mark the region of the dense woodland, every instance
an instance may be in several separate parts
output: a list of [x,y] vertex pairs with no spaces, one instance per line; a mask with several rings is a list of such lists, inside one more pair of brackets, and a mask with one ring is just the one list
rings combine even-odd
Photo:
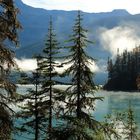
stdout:
[[140,75],[140,48],[139,46],[135,48],[134,47],[133,51],[128,52],[126,49],[122,54],[119,54],[119,49],[118,51],[116,59],[113,63],[113,61],[112,59],[108,59],[108,81],[104,87],[105,89],[110,90],[116,90],[129,91],[140,90],[140,79],[139,81]]
[[[9,75],[12,71],[13,67],[17,67],[14,61],[14,52],[10,50],[7,41],[11,42],[15,47],[18,43],[18,39],[17,30],[22,27],[16,19],[18,11],[15,7],[12,0],[1,0],[0,3],[1,8],[0,23],[0,140],[13,140],[15,135],[19,135],[18,140],[22,140],[23,136],[25,140],[24,134],[27,133],[32,140],[115,140],[119,140],[122,136],[118,132],[116,128],[117,121],[122,121],[124,125],[124,132],[123,138],[127,140],[138,140],[139,136],[134,118],[134,114],[131,105],[129,107],[127,113],[120,113],[116,115],[116,117],[109,115],[106,117],[105,121],[101,122],[97,121],[94,117],[93,112],[95,109],[95,101],[99,100],[103,101],[103,98],[97,96],[95,85],[93,81],[93,77],[94,73],[90,70],[89,65],[96,59],[89,57],[84,48],[88,47],[88,43],[93,43],[87,39],[87,30],[83,26],[82,22],[83,20],[83,16],[79,10],[72,30],[72,34],[68,40],[64,48],[68,50],[70,55],[66,56],[60,57],[59,53],[61,48],[54,30],[52,17],[50,17],[49,25],[45,45],[42,54],[38,54],[35,56],[38,66],[38,68],[33,72],[31,77],[25,74],[22,74],[22,81],[26,82],[29,78],[35,87],[33,89],[29,89],[27,94],[16,93],[16,86],[9,79]],[[71,77],[71,84],[65,89],[60,89],[54,87],[62,82],[56,80],[58,76],[63,77],[67,76],[67,75]],[[71,65],[62,74],[58,73],[55,68],[58,67],[62,67],[67,64]],[[20,107],[19,111],[15,112],[10,105],[12,103]],[[63,60],[61,64],[56,62],[61,59]]]

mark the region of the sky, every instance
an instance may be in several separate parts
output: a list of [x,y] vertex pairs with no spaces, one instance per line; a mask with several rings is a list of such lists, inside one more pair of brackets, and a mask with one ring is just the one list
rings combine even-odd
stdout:
[[94,13],[103,12],[107,12],[111,11],[115,9],[126,9],[129,13],[134,14],[140,13],[140,9],[139,4],[140,6],[140,0],[22,0],[24,3],[33,7],[39,8],[43,8],[49,10],[81,10],[85,12],[96,12]]

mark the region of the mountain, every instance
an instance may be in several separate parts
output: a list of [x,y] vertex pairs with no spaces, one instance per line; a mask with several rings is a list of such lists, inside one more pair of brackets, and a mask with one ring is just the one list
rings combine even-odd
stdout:
[[[15,2],[20,11],[20,13],[18,18],[21,23],[23,28],[24,29],[20,31],[20,37],[21,47],[16,50],[17,54],[17,57],[24,57],[22,56],[28,57],[32,57],[32,53],[41,52],[40,50],[43,48],[44,44],[45,37],[47,33],[48,24],[50,16],[50,14],[53,18],[54,25],[58,39],[61,42],[68,39],[68,37],[71,33],[72,26],[73,26],[77,11],[63,11],[51,10],[47,10],[36,8],[34,8],[24,4],[21,0],[16,0]],[[98,39],[97,37],[96,30],[100,27],[104,27],[111,28],[118,25],[119,23],[124,17],[131,16],[126,10],[113,10],[115,11],[104,13],[84,13],[83,11],[84,19],[84,24],[86,28],[90,31],[91,35],[91,40],[96,40],[96,44],[93,50],[95,50],[92,52],[96,52],[97,57],[99,53],[106,56],[108,55],[103,54],[101,50],[102,49],[99,45]]]
[[[19,34],[20,42],[20,47],[15,50],[16,52],[16,57],[19,58],[23,57],[27,58],[31,58],[34,54],[41,53],[45,43],[46,34],[47,34],[49,19],[51,15],[53,19],[53,22],[56,34],[61,46],[65,45],[63,42],[68,39],[70,34],[71,34],[72,27],[74,24],[75,17],[77,16],[77,11],[73,11],[53,10],[46,10],[38,8],[34,8],[25,4],[20,0],[15,0],[15,5],[19,8],[20,12],[18,16],[18,18],[21,23],[23,28],[20,32]],[[89,39],[96,42],[92,45],[87,48],[87,51],[89,55],[94,57],[98,60],[103,62],[99,64],[102,68],[107,62],[107,58],[111,55],[109,51],[104,49],[99,39],[100,35],[100,28],[111,29],[112,29],[124,23],[135,23],[140,26],[140,16],[139,14],[135,15],[132,15],[125,10],[121,9],[117,9],[110,12],[94,13],[88,13],[82,12],[84,19],[83,23],[84,27],[88,29],[89,31],[89,35],[88,33]],[[100,84],[103,78],[101,77],[106,77],[107,73],[97,73],[97,76]]]

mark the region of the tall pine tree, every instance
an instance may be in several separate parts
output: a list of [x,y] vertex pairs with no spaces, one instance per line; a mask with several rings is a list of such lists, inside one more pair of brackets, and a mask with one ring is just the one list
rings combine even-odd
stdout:
[[48,116],[47,114],[48,121],[47,138],[48,140],[52,140],[53,123],[54,113],[55,95],[58,94],[54,91],[56,91],[54,87],[57,83],[57,81],[55,80],[58,75],[58,74],[55,69],[58,65],[58,63],[56,61],[58,57],[59,49],[58,44],[59,46],[59,44],[56,39],[56,35],[55,35],[52,23],[52,20],[50,16],[50,23],[49,25],[47,39],[45,44],[46,46],[43,51],[43,55],[41,56],[42,60],[41,58],[39,65],[39,70],[41,71],[42,79],[42,83],[41,92],[45,94],[43,95],[46,95],[45,103],[46,107],[48,110]]
[[66,93],[61,94],[59,98],[65,105],[64,112],[63,116],[61,113],[60,117],[64,122],[61,127],[58,127],[57,138],[58,139],[63,139],[67,140],[71,139],[78,140],[85,140],[94,139],[94,134],[97,131],[99,124],[94,118],[92,113],[95,108],[95,101],[102,98],[96,97],[95,96],[95,91],[96,91],[94,82],[93,81],[93,73],[90,68],[90,66],[95,59],[94,59],[87,55],[86,51],[85,50],[87,46],[88,43],[91,43],[91,41],[88,41],[87,34],[87,30],[84,29],[82,25],[82,21],[83,19],[81,15],[80,11],[78,11],[78,15],[76,19],[76,22],[73,28],[73,34],[70,39],[69,42],[69,46],[65,48],[69,49],[69,56],[66,56],[66,61],[68,61],[63,64],[70,64],[71,66],[66,70],[65,74],[70,76],[72,77],[71,82],[72,85],[64,92]]
[[0,3],[0,111],[1,109],[0,115],[0,119],[1,123],[0,128],[0,139],[7,140],[11,139],[12,121],[13,114],[13,110],[8,106],[8,104],[14,102],[15,97],[16,87],[9,79],[9,75],[13,66],[15,66],[15,63],[13,59],[14,57],[14,52],[7,47],[8,46],[6,42],[11,42],[15,45],[17,45],[18,41],[17,33],[16,29],[21,27],[16,19],[17,14],[17,10],[14,6],[13,0],[1,0]]
[[[29,137],[32,137],[33,140],[41,140],[46,138],[46,129],[47,121],[46,116],[47,112],[45,102],[45,98],[46,96],[42,93],[40,89],[41,85],[40,80],[40,72],[37,68],[36,71],[32,73],[32,77],[30,79],[34,85],[34,87],[30,89],[29,89],[27,94],[21,96],[19,100],[21,103],[25,102],[24,105],[20,105],[21,110],[17,113],[17,118],[18,116],[19,120],[23,119],[22,120],[20,124],[20,120],[18,125],[19,125],[18,129],[25,135],[25,133],[29,133],[30,134]],[[37,57],[37,61],[38,63],[38,59]],[[29,80],[29,77],[28,78]]]

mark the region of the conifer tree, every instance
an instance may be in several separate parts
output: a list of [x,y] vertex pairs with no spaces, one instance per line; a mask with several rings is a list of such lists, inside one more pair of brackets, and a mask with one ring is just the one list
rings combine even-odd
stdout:
[[115,73],[115,77],[118,77],[120,72],[121,72],[121,64],[120,66],[121,62],[121,57],[119,53],[119,49],[117,49],[117,53],[116,60],[114,66]]
[[128,52],[127,51],[126,49],[122,54],[119,54],[119,50],[118,52],[115,60],[113,64],[111,60],[108,60],[108,81],[105,85],[104,88],[108,90],[136,90],[137,88],[136,80],[139,76],[139,69],[138,67],[139,63],[138,56],[139,54],[137,46],[134,50],[136,51],[132,51]]
[[9,48],[6,42],[11,42],[15,45],[17,45],[18,41],[17,32],[17,28],[20,28],[19,22],[16,20],[17,10],[14,6],[13,0],[1,0],[0,3],[0,111],[1,109],[0,115],[0,119],[1,123],[0,128],[0,139],[7,140],[11,139],[12,121],[13,114],[13,110],[8,106],[8,104],[15,101],[14,99],[15,99],[16,86],[9,80],[9,75],[13,66],[15,66],[15,63],[13,59],[14,57],[14,52],[10,49]]
[[60,127],[58,127],[57,138],[57,139],[61,139],[65,138],[65,140],[73,139],[74,140],[89,140],[94,139],[93,134],[94,136],[98,128],[99,124],[94,118],[90,112],[94,110],[95,108],[94,104],[97,99],[101,99],[102,98],[95,97],[95,85],[93,81],[93,73],[90,69],[91,62],[95,60],[86,54],[85,48],[87,47],[87,43],[93,43],[90,41],[88,41],[87,34],[87,30],[84,29],[82,25],[82,21],[83,19],[81,15],[80,11],[78,11],[78,15],[76,19],[76,22],[73,28],[73,34],[70,39],[69,45],[70,46],[66,47],[69,51],[69,56],[66,56],[66,61],[68,61],[63,64],[70,64],[71,66],[66,70],[65,74],[70,76],[72,77],[71,82],[72,86],[69,87],[59,98],[65,105],[64,110],[63,108],[64,114],[60,117],[65,123]]
[[[52,140],[52,134],[51,134],[53,130],[53,126],[52,122],[54,117],[54,113],[53,113],[55,108],[54,107],[55,99],[55,95],[58,94],[54,91],[56,91],[54,87],[57,83],[57,81],[55,80],[58,75],[58,74],[55,69],[58,65],[59,64],[55,61],[57,60],[59,51],[58,51],[60,47],[58,47],[59,44],[57,40],[56,39],[56,35],[55,35],[52,23],[52,20],[50,16],[50,22],[48,30],[47,39],[45,45],[47,46],[43,49],[43,53],[41,57],[42,58],[39,63],[39,70],[41,71],[42,79],[42,84],[41,91],[46,97],[45,102],[46,108],[48,111],[48,116],[47,114],[48,121],[47,138],[48,140]],[[57,91],[59,91],[58,89]]]
[[[46,116],[46,106],[44,106],[44,99],[45,97],[40,90],[40,74],[38,69],[36,69],[36,71],[32,73],[32,78],[30,78],[34,86],[33,88],[29,89],[27,94],[23,95],[19,98],[19,102],[23,104],[24,101],[25,103],[21,106],[20,104],[21,111],[18,112],[17,115],[18,118],[23,120],[19,127],[18,128],[23,134],[24,136],[24,133],[28,133],[30,134],[29,136],[33,138],[30,139],[37,140],[42,140],[43,138],[45,139],[47,120],[45,116]],[[29,80],[29,77],[28,78]],[[33,134],[33,137],[32,136]]]
[[108,58],[107,68],[108,72],[108,79],[114,78],[113,77],[113,64],[112,59]]
[[138,136],[137,126],[135,121],[133,109],[132,111],[132,108],[130,103],[129,108],[127,112],[126,120],[125,124],[124,133],[123,134],[125,135],[125,139],[128,140],[138,140],[139,139]]
[[[135,121],[134,114],[133,110],[132,109],[131,104],[129,104],[129,110],[128,108],[127,112],[115,112],[115,115],[114,113],[110,115],[107,115],[107,116],[104,123],[103,122],[103,127],[101,128],[106,129],[101,133],[99,134],[103,134],[102,139],[109,140],[107,139],[112,140],[112,139],[117,140],[139,140],[137,125]],[[106,133],[103,132],[108,132]]]

